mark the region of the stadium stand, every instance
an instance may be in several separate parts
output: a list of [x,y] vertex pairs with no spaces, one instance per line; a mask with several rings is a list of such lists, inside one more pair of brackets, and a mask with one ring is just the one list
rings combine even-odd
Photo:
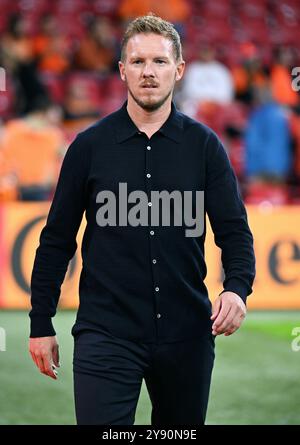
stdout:
[[[52,111],[47,114],[48,124],[44,123],[50,136],[39,134],[44,141],[41,145],[41,162],[49,162],[47,170],[59,169],[59,163],[66,147],[78,131],[118,108],[126,97],[126,88],[119,78],[117,62],[120,56],[120,38],[128,21],[136,15],[152,11],[166,19],[173,21],[182,38],[184,57],[188,67],[190,63],[208,69],[207,53],[212,55],[210,68],[223,67],[229,74],[233,92],[228,91],[229,103],[200,99],[192,104],[187,100],[185,79],[176,87],[174,99],[179,108],[188,114],[212,127],[223,140],[239,180],[242,193],[248,203],[270,202],[274,205],[300,203],[300,143],[299,92],[292,90],[292,68],[300,65],[300,3],[296,0],[254,0],[243,2],[236,0],[164,0],[149,0],[145,2],[128,0],[0,0],[0,9],[6,13],[0,15],[0,65],[6,70],[6,90],[0,92],[1,131],[0,136],[0,200],[26,199],[20,190],[27,183],[26,174],[30,175],[34,183],[39,181],[43,187],[43,174],[39,177],[30,170],[32,159],[37,158],[34,143],[22,144],[22,153],[18,150],[16,138],[8,154],[6,139],[29,129],[25,126],[26,118],[37,111],[34,107],[41,97],[47,100]],[[254,177],[248,173],[246,136],[255,129],[250,125],[253,115],[262,105],[258,98],[264,95],[264,104],[274,105],[285,117],[290,140],[284,147],[286,158],[292,158],[283,179],[275,179],[268,173],[260,172]],[[52,142],[52,148],[45,148],[55,131],[55,124],[60,143]],[[12,168],[12,152],[24,169],[29,171],[21,175],[20,165]],[[256,142],[256,150],[263,156],[268,156],[263,143]],[[51,193],[41,193],[39,199],[48,199]],[[60,154],[54,161],[56,145]],[[50,189],[54,187],[56,181],[52,179]],[[192,82],[198,81],[196,72]],[[28,139],[36,137],[27,133]],[[55,123],[50,122],[55,114]],[[188,89],[193,92],[193,84]]]

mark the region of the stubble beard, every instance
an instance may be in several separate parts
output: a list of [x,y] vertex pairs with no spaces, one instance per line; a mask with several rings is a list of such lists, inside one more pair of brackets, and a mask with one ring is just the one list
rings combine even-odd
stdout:
[[126,78],[126,80],[127,88],[129,93],[134,101],[143,109],[146,111],[154,111],[158,109],[165,103],[172,93],[173,93],[174,87],[161,99],[155,102],[146,102],[141,100],[133,94],[132,90],[130,89],[128,83]]

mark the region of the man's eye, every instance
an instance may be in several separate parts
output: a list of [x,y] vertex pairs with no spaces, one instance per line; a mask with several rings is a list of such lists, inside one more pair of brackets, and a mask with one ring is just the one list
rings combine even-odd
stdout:
[[137,64],[141,62],[140,60],[133,61],[135,62],[133,63]]
[[163,60],[157,60],[158,63],[161,64],[165,63],[165,61]]

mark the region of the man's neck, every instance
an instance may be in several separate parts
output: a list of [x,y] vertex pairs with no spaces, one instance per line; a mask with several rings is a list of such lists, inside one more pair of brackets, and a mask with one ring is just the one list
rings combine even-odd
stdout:
[[139,130],[145,132],[149,138],[159,129],[168,118],[170,114],[171,110],[171,99],[166,101],[160,108],[154,111],[148,111],[141,108],[129,95],[127,106],[127,111],[131,119],[135,124]]

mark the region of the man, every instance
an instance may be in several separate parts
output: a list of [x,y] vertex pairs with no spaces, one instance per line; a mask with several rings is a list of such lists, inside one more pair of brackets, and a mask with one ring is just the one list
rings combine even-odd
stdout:
[[[42,231],[32,274],[32,296],[30,352],[41,373],[57,378],[50,365],[58,366],[58,346],[51,320],[55,314],[61,286],[68,263],[76,251],[76,235],[85,210],[87,224],[82,245],[83,266],[79,283],[80,305],[72,332],[75,341],[73,362],[75,406],[78,424],[134,424],[135,412],[143,377],[152,402],[151,424],[204,424],[214,358],[215,335],[231,335],[241,324],[246,312],[245,301],[250,293],[255,273],[255,264],[252,235],[248,227],[246,212],[238,191],[236,180],[224,149],[215,134],[209,128],[178,112],[171,98],[175,83],[181,79],[184,71],[179,35],[171,24],[153,15],[136,18],[128,26],[122,44],[121,60],[119,66],[121,77],[128,87],[128,98],[121,108],[78,135],[67,151],[46,225]],[[169,221],[175,217],[179,220],[178,194],[185,197],[190,209],[198,214],[198,203],[203,204],[214,231],[216,244],[222,249],[222,259],[225,275],[222,292],[215,301],[213,310],[203,281],[206,275],[204,256],[205,222],[203,216],[203,230],[187,234],[191,214],[185,210],[185,223],[172,225]],[[168,214],[156,225],[146,212],[142,197],[147,197],[146,208],[152,208],[151,196],[154,191],[174,193],[177,198],[169,201]],[[125,185],[129,202],[124,199]]]

